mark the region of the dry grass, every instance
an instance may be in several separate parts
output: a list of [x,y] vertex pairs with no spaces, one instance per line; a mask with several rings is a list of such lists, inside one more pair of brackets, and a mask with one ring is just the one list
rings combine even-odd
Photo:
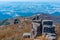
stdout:
[[[34,40],[32,38],[30,39],[29,38],[23,39],[25,38],[22,39],[22,34],[26,32],[30,32],[32,26],[32,22],[29,20],[21,19],[21,23],[20,24],[12,25],[4,26],[0,27],[0,40],[30,40]],[[56,25],[55,29],[57,36],[57,40],[60,40],[60,25]],[[38,38],[37,36],[37,39],[42,40],[46,40],[45,37],[43,37],[39,36]]]
[[[21,24],[12,25],[4,26],[0,27],[0,40],[21,40],[22,36],[23,33],[26,32],[30,32],[32,24],[31,25],[31,21],[30,21],[25,20],[21,22]],[[24,39],[23,38],[23,40],[24,40]]]
[[57,39],[55,40],[60,40],[60,25],[56,25],[55,29],[57,36],[56,35]]

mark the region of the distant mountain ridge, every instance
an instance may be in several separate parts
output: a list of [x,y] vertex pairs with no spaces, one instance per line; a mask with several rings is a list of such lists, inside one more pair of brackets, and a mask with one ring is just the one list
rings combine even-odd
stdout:
[[7,19],[0,21],[0,26],[3,25],[9,25],[11,23],[12,24],[15,19],[22,19],[20,18],[24,19],[23,18],[32,20],[33,18],[40,17],[37,19],[42,19],[53,20],[54,24],[60,24],[60,17],[49,15],[51,14],[39,13],[41,14],[36,14],[32,16],[28,17],[18,17]]
[[30,19],[32,19],[36,17],[39,17],[41,19],[53,20],[53,22],[56,24],[60,24],[60,17],[49,15],[51,14],[40,13],[42,14],[40,14],[30,17]]
[[60,16],[60,12],[55,12],[50,15],[54,16]]
[[[13,18],[13,15],[15,18],[16,14],[20,16],[28,17],[39,13],[40,14],[42,12],[48,14],[50,14],[54,16],[60,16],[60,11],[59,13],[60,9],[59,11],[60,5],[60,4],[54,3],[42,3],[30,2],[11,2],[7,3],[1,3],[0,6],[0,20],[1,20],[9,18]],[[22,5],[21,6],[21,4],[22,4]],[[1,18],[1,16],[2,16],[2,17]]]

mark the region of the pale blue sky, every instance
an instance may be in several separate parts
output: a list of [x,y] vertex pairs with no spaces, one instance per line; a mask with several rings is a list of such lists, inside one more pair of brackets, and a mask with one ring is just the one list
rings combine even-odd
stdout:
[[0,0],[1,1],[18,1],[22,2],[20,1],[26,2],[27,1],[34,2],[38,1],[36,2],[60,2],[60,0]]

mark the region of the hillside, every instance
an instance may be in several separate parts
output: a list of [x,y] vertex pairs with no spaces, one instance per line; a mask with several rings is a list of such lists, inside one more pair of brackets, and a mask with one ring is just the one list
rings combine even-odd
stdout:
[[[32,23],[31,19],[21,18],[22,17],[18,17],[16,18],[14,18],[2,21],[3,23],[2,22],[3,25],[0,26],[0,40],[35,40],[32,38],[26,38],[28,39],[22,38],[23,33],[29,32],[28,33],[31,31],[32,27]],[[59,29],[60,31],[60,25],[56,25],[55,29],[57,36],[56,35],[57,39],[58,40],[60,40],[60,34]],[[46,38],[42,36],[37,36],[36,39],[41,40],[39,39],[43,40]],[[3,24],[5,23],[8,22],[11,24],[6,25]],[[17,19],[18,21],[17,25],[14,21]],[[32,17],[32,18],[36,18],[34,17],[36,16]],[[46,14],[43,15],[46,16]],[[39,15],[38,19],[40,17]],[[41,17],[44,18],[46,17]],[[49,18],[48,17],[48,19],[49,19]]]
[[36,19],[34,18],[38,17],[38,19],[44,19],[53,20],[54,24],[60,24],[60,17],[49,15],[51,14],[41,13],[39,14],[37,14],[33,16],[27,18],[34,20],[32,19]]
[[0,27],[0,40],[21,40],[22,36],[22,34],[26,32],[30,32],[32,26],[31,21],[27,20],[24,20],[22,17],[21,22],[20,24],[13,24],[7,25],[3,26],[5,25],[1,26]]

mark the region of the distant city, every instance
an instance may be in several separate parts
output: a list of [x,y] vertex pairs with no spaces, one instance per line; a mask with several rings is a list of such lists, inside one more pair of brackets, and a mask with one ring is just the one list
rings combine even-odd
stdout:
[[18,16],[28,17],[36,14],[41,14],[42,13],[49,14],[53,16],[60,16],[60,4],[56,3],[52,3],[44,2],[8,2],[2,3],[1,1],[0,6],[0,20],[7,19],[8,18],[12,18]]

